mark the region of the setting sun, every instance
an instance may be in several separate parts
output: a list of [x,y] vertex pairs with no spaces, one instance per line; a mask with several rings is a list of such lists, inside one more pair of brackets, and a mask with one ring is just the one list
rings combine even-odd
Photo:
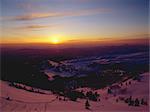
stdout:
[[59,44],[60,43],[60,39],[55,37],[56,38],[52,38],[51,41],[52,44]]

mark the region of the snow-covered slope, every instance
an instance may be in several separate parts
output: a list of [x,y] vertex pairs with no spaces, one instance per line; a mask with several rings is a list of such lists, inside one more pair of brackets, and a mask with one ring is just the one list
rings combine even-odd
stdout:
[[[42,94],[29,92],[21,89],[19,89],[9,86],[7,82],[1,81],[0,84],[1,89],[0,100],[1,103],[0,108],[0,112],[70,112],[74,111],[87,112],[85,111],[100,112],[108,111],[115,112],[119,111],[128,112],[133,112],[137,111],[142,112],[149,112],[148,107],[149,109],[149,102],[148,105],[141,105],[138,107],[132,106],[128,106],[125,102],[121,101],[116,102],[116,99],[120,96],[122,96],[127,97],[131,95],[135,98],[144,98],[148,103],[149,94],[148,89],[149,91],[149,73],[144,73],[146,74],[142,74],[142,78],[141,82],[140,82],[130,79],[125,82],[122,83],[124,84],[120,87],[123,88],[127,88],[127,91],[123,94],[117,94],[116,96],[108,94],[107,91],[108,87],[103,89],[95,90],[96,91],[101,95],[100,99],[102,99],[100,101],[96,102],[89,101],[90,105],[90,110],[86,110],[85,107],[85,100],[78,99],[77,102],[69,101],[65,101],[57,99],[56,100],[56,95],[50,94]],[[90,91],[87,87],[86,89],[82,88],[78,90]],[[126,85],[130,80],[131,84],[130,85]],[[9,96],[10,100],[7,99]]]

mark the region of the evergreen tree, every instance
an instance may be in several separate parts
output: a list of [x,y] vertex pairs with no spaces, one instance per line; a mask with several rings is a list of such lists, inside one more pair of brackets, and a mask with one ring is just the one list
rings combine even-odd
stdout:
[[130,96],[129,99],[130,102],[132,100],[132,96]]
[[131,81],[129,81],[129,85],[131,85]]
[[142,97],[141,102],[141,104],[144,105],[144,99]]
[[110,94],[112,93],[111,89],[109,87],[107,93]]
[[117,104],[119,100],[117,98],[116,100]]
[[125,101],[125,103],[129,103],[129,98],[126,98]]
[[134,101],[133,100],[129,100],[128,105],[130,106],[134,106]]
[[135,101],[135,106],[139,106],[139,102],[140,103],[137,97]]
[[85,108],[88,109],[89,109],[90,105],[88,100],[86,100],[85,104]]

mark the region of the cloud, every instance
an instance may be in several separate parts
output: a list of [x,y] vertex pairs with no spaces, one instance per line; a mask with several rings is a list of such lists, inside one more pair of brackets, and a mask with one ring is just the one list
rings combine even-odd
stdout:
[[20,21],[25,21],[39,19],[45,18],[60,17],[65,17],[80,16],[85,16],[98,14],[102,13],[106,13],[111,11],[110,9],[106,9],[99,8],[95,9],[89,9],[83,10],[73,11],[59,12],[54,12],[40,13],[42,12],[38,13],[31,13],[23,15],[12,17],[8,19]]
[[49,26],[43,25],[31,25],[27,26],[21,28],[30,29],[43,28],[47,28]]
[[41,18],[45,18],[53,16],[57,16],[53,13],[33,13],[31,14],[24,15],[18,16],[17,16],[14,18],[12,19],[17,20],[32,20]]
[[35,25],[29,25],[17,27],[17,29],[30,30],[35,30],[47,28],[52,27],[56,27],[52,25],[39,25],[33,24]]

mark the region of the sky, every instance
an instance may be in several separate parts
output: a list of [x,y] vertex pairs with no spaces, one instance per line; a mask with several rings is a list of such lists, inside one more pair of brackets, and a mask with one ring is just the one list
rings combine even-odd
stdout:
[[6,43],[10,44],[15,43],[36,43],[65,44],[69,44],[78,43],[83,44],[88,43],[99,44],[104,43],[109,44],[112,42],[116,41],[120,42],[124,40],[128,40],[127,43],[131,40],[135,42],[138,39],[143,40],[148,37],[148,0],[1,0],[0,18],[1,32],[1,36],[0,34],[1,39],[0,43]]

